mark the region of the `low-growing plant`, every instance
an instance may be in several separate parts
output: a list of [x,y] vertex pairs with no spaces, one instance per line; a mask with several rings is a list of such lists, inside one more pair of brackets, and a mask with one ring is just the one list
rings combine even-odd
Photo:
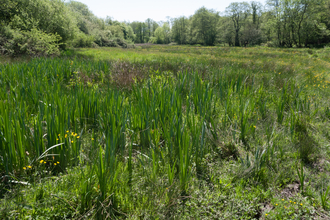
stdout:
[[300,166],[300,171],[297,164],[296,169],[298,175],[300,184],[300,188],[301,192],[304,192],[304,185],[306,176],[305,176],[303,164],[301,161]]
[[322,186],[322,191],[320,191],[320,194],[321,204],[324,210],[327,210],[328,208],[328,195],[330,187],[329,185],[325,191],[324,192],[324,188]]

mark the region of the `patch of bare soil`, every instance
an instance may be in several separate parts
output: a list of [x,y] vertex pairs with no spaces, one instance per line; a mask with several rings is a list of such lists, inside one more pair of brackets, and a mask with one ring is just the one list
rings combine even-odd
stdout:
[[287,185],[284,189],[282,189],[280,193],[282,198],[289,199],[293,197],[299,192],[299,188],[300,184],[296,183],[291,184]]

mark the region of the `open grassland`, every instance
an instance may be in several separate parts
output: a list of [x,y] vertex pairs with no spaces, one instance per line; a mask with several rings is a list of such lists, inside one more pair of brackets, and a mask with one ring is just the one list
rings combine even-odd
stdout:
[[330,217],[329,211],[328,194],[330,179],[330,101],[330,49],[294,49],[169,46],[140,46],[134,49],[103,48],[78,50],[64,52],[59,58],[15,59],[0,57],[0,78],[0,218],[81,219],[127,218],[132,219],[326,219]]

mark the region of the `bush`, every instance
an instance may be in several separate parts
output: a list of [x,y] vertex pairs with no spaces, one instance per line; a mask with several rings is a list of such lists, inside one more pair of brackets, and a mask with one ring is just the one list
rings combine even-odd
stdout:
[[0,22],[0,54],[13,54],[14,52],[13,44],[12,39],[14,38],[15,32],[15,31],[8,26],[2,25]]
[[0,48],[1,54],[15,55],[22,54],[27,54],[33,56],[40,56],[59,55],[59,45],[58,41],[62,38],[56,34],[48,34],[41,31],[37,29],[31,29],[31,31],[20,31],[11,29],[8,25],[0,29]]
[[25,53],[29,55],[36,56],[60,55],[59,49],[59,45],[58,41],[62,40],[61,39],[60,35],[54,34],[48,34],[36,29],[32,29],[31,31],[23,32],[14,39],[15,43],[19,46],[19,51],[16,52],[21,53]]
[[94,39],[94,37],[89,35],[83,34],[85,33],[80,32],[76,37],[73,42],[73,47],[93,47]]

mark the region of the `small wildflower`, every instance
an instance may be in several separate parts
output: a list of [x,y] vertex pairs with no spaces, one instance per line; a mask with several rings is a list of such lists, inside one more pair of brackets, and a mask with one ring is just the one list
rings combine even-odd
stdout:
[[60,136],[60,134],[57,135]]
[[256,128],[256,126],[253,127]]
[[292,203],[291,199],[290,202],[291,203]]
[[78,140],[80,137],[81,136],[77,136]]
[[94,140],[94,138],[91,139]]
[[46,161],[44,161],[44,164],[46,164]]
[[300,205],[302,206],[304,204],[301,203]]
[[57,163],[54,163],[54,165],[57,165]]
[[65,134],[65,138],[67,138],[67,134]]
[[286,209],[286,206],[283,207]]
[[70,142],[73,143],[73,141]]
[[284,199],[281,200],[284,201]]
[[69,133],[69,130],[68,130],[65,132]]
[[276,206],[278,205],[277,203]]
[[31,169],[32,167],[33,166],[29,166],[27,167]]
[[267,212],[265,215],[266,216],[268,216]]
[[43,163],[43,160],[41,160],[40,163]]
[[26,170],[26,167],[23,167],[24,170]]
[[296,204],[296,202],[293,203]]
[[57,140],[59,140],[58,137]]
[[57,161],[57,165],[58,164],[61,162]]

